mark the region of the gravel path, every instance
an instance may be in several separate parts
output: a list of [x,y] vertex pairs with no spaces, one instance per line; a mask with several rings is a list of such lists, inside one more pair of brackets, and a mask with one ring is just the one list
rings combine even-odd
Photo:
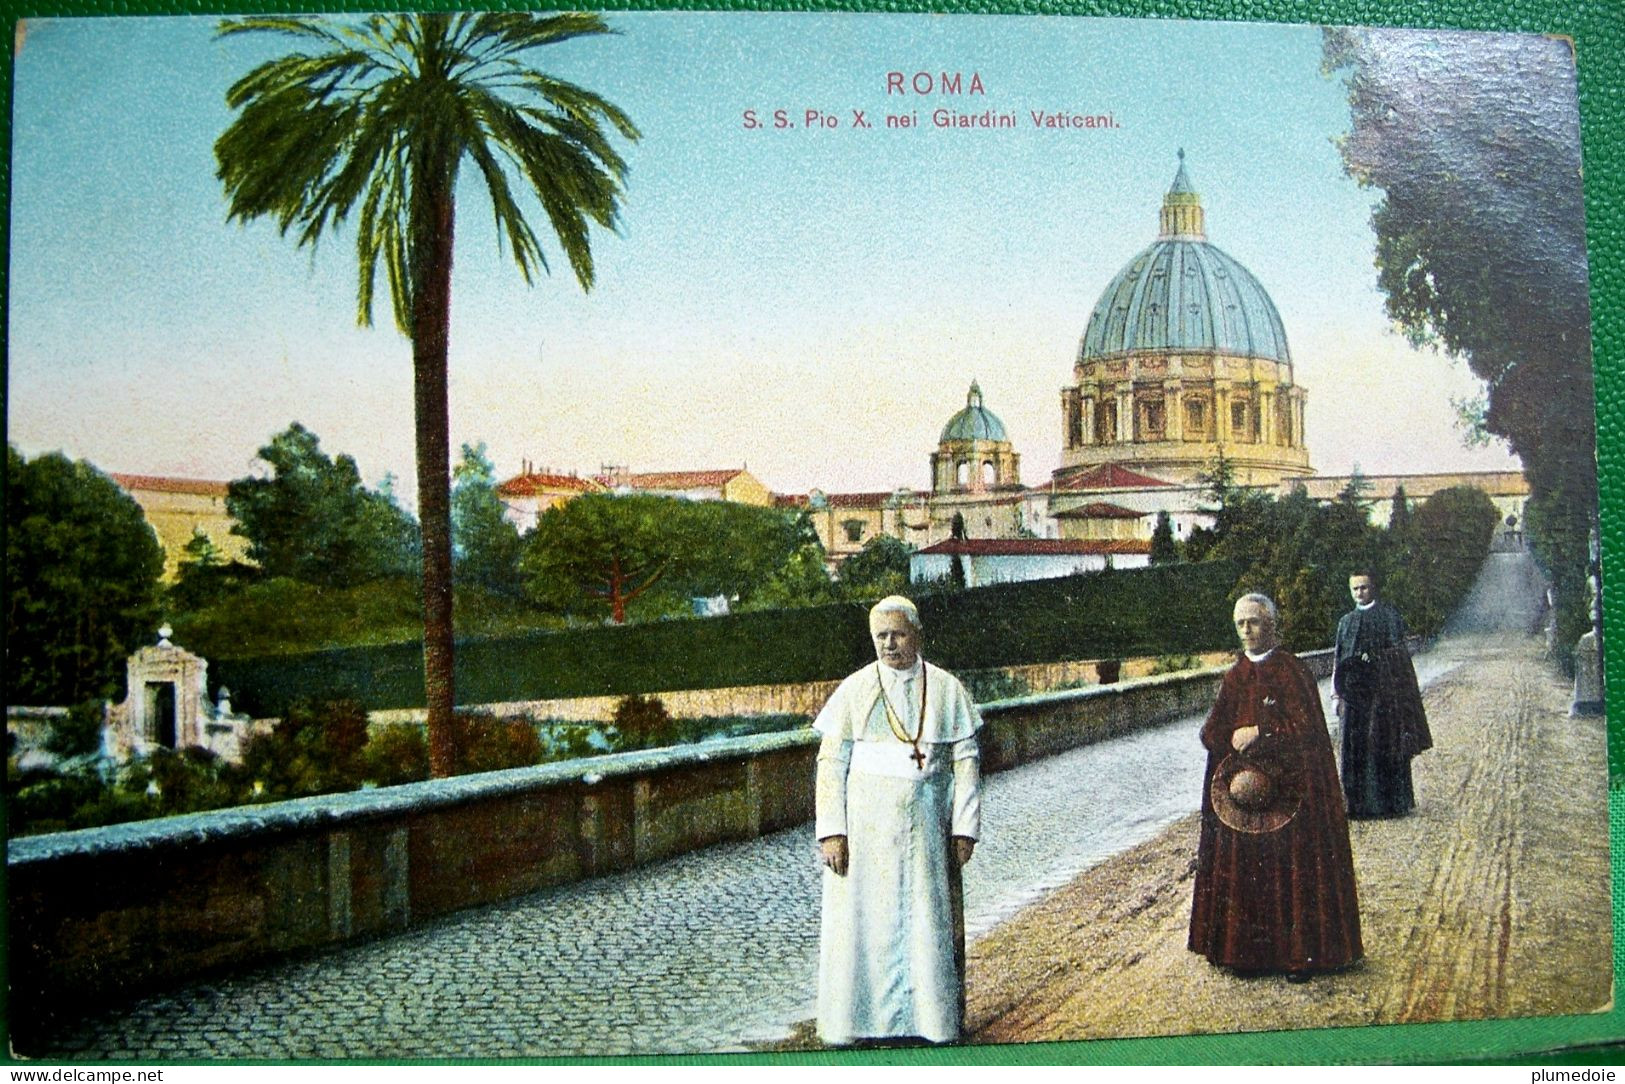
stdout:
[[[968,967],[969,1028],[974,1041],[1010,1042],[1586,1013],[1610,1004],[1612,975],[1605,723],[1567,715],[1571,690],[1540,662],[1541,644],[1506,626],[1527,626],[1527,607],[1482,607],[1490,630],[1466,628],[1434,653],[1446,671],[1424,694],[1436,747],[1413,762],[1419,808],[1405,819],[1354,822],[1351,828],[1367,958],[1356,969],[1293,986],[1280,977],[1242,979],[1212,966],[1185,948],[1198,828],[1195,815],[1076,879],[972,945]],[[1510,560],[1488,571],[1515,585],[1524,571]]]

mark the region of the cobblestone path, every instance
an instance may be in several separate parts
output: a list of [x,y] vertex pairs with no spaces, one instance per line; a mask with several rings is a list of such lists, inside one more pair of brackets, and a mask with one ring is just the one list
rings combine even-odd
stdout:
[[[658,864],[454,915],[401,934],[192,985],[82,1020],[54,1038],[46,1056],[125,1060],[480,1057],[489,1058],[718,1051],[781,1036],[812,1015],[818,932],[818,871],[810,825],[753,841],[717,847]],[[1202,759],[1191,754],[1195,718],[1071,752],[988,778],[984,802],[985,839],[966,872],[967,926],[973,938],[1044,892],[1122,848],[1148,838],[1195,805]]]

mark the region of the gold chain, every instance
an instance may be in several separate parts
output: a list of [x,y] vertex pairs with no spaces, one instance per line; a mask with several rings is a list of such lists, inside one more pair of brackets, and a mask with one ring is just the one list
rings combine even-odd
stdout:
[[923,736],[926,704],[926,667],[922,660],[921,665],[921,689],[919,699],[919,717],[915,734],[911,738],[903,728],[902,721],[889,703],[880,669],[881,663],[876,661],[877,683],[887,719],[888,725],[897,739],[911,745],[914,750],[910,757],[916,762],[917,770],[924,771],[925,756],[920,749],[920,741]]

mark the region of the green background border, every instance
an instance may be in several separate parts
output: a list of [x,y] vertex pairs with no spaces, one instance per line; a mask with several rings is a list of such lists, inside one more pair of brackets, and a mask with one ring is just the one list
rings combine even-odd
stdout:
[[[1605,568],[1612,573],[1625,558],[1625,446],[1618,437],[1625,418],[1625,374],[1621,370],[1625,312],[1625,215],[1620,198],[1625,51],[1625,5],[1592,0],[1343,0],[960,0],[933,4],[891,0],[707,3],[702,0],[669,0],[661,3],[583,3],[609,10],[786,10],[1054,14],[1437,27],[1544,32],[1572,38],[1578,55],[1598,407],[1598,436]],[[1530,1061],[1541,1053],[1569,1047],[1563,1060],[1625,1061],[1625,1051],[1596,1051],[1597,1044],[1625,1042],[1625,1014],[1616,997],[1614,1012],[1593,1016],[1374,1027],[1252,1034],[840,1054],[625,1059],[630,1064],[698,1064],[772,1061],[787,1064],[846,1062],[916,1064],[1164,1063]],[[231,0],[0,0],[8,26],[19,17],[339,10],[559,7],[551,4],[353,0]],[[1618,987],[1625,937],[1621,922],[1622,873],[1617,856],[1613,871],[1615,980]],[[1625,599],[1616,586],[1617,572],[1605,590],[1605,620],[1612,629],[1625,629]],[[1625,833],[1625,790],[1610,790],[1610,824],[1616,856]],[[1607,673],[1612,689],[1625,679],[1625,637],[1608,640]],[[5,53],[0,115],[9,134],[12,57]],[[0,180],[9,188],[9,153],[0,164]],[[9,239],[9,200],[0,240]],[[1623,738],[1617,723],[1609,728],[1612,742]]]

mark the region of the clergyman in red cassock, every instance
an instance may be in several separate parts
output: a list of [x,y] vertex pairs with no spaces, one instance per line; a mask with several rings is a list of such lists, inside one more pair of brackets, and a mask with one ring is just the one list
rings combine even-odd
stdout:
[[1222,682],[1217,700],[1200,733],[1208,758],[1188,947],[1213,963],[1242,972],[1283,972],[1295,979],[1351,965],[1363,956],[1353,862],[1340,785],[1315,679],[1304,663],[1277,642],[1275,605],[1264,595],[1247,595],[1235,603],[1235,622],[1244,650]]

